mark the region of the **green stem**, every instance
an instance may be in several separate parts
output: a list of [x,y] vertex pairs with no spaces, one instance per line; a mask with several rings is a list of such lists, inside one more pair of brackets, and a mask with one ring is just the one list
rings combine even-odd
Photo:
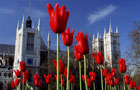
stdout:
[[32,87],[28,85],[28,81],[26,82],[27,88],[30,88],[28,89],[33,90],[33,88]]
[[118,90],[119,90],[119,83],[118,85]]
[[109,90],[109,86],[107,84],[107,90]]
[[90,86],[89,89],[90,90]]
[[110,90],[112,90],[111,87],[110,85]]
[[88,90],[87,84],[86,71],[86,55],[84,55],[84,70],[85,82],[85,86],[86,90]]
[[24,71],[23,74],[23,79],[22,90],[24,90]]
[[79,77],[80,81],[79,79],[80,83],[80,90],[82,90],[82,85],[81,72],[81,62],[79,60]]
[[129,90],[130,90],[132,89],[128,86],[130,85],[126,85],[128,89]]
[[48,84],[48,90],[50,90],[50,84]]
[[126,90],[125,85],[124,76],[123,78],[124,90]]
[[57,32],[57,90],[59,90],[59,34]]
[[102,69],[102,65],[100,65],[100,69],[101,75],[101,80],[102,90],[103,90],[103,80]]
[[68,52],[67,50],[68,54],[68,58],[67,63],[67,83],[66,90],[69,90],[69,65],[70,55],[69,51],[70,53],[69,49],[69,45],[67,48]]
[[71,90],[73,90],[73,86],[71,82]]
[[106,77],[105,79],[105,90],[106,90]]
[[95,90],[95,82],[93,82],[93,86],[94,90]]
[[62,73],[61,76],[61,90],[63,89],[62,82]]

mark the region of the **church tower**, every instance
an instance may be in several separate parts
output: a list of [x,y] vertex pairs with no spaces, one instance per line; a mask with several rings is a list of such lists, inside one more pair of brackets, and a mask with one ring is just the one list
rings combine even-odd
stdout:
[[103,46],[103,38],[102,40],[100,33],[99,35],[99,31],[97,34],[97,38],[93,37],[95,36],[93,35],[92,45],[92,49],[94,53],[101,52],[103,52],[104,51]]
[[[30,15],[28,18],[25,23],[24,17],[23,15],[22,24],[21,22],[21,27],[19,26],[19,22],[18,20],[16,35],[15,49],[14,66],[13,70],[20,69],[19,62],[21,61],[25,61],[26,63],[26,67],[29,72],[29,77],[32,77],[28,79],[30,85],[34,84],[33,83],[33,76],[35,73],[39,73],[40,61],[40,49],[41,43],[40,26],[40,18],[38,21],[38,25],[36,29],[35,30],[34,25],[32,28],[32,21],[30,17]],[[15,79],[15,76],[13,72],[13,76]]]
[[105,66],[110,67],[114,67],[112,68],[116,67],[117,64],[119,59],[120,59],[121,55],[120,57],[120,37],[118,32],[118,28],[116,28],[116,32],[113,32],[112,29],[111,22],[110,20],[109,31],[110,32],[106,33],[106,29],[104,29],[104,60]]
[[104,34],[102,39],[100,34],[99,36],[99,33],[97,33],[97,38],[93,37],[95,36],[93,35],[92,45],[92,49],[94,53],[101,52],[102,52],[102,53],[104,57],[104,66],[107,67],[116,67],[117,64],[119,59],[120,59],[121,55],[120,54],[120,37],[118,31],[118,27],[116,27],[116,32],[113,32],[111,24],[111,22],[110,20],[109,31],[110,32],[106,33],[106,28],[104,28]]

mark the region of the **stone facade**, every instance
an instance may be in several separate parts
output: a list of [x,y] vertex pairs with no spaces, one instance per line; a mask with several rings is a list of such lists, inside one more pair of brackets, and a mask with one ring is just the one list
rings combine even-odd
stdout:
[[104,35],[102,39],[98,32],[97,37],[96,39],[93,35],[92,48],[94,53],[95,51],[95,53],[101,51],[104,56],[104,66],[107,67],[105,66],[110,67],[116,67],[117,62],[120,58],[121,57],[120,46],[120,37],[118,32],[118,28],[116,26],[116,32],[114,32],[112,31],[111,22],[110,23],[109,27],[109,31],[110,32],[106,33],[106,28],[104,28]]
[[[19,22],[18,22],[16,35],[15,52],[14,62],[13,69],[14,70],[20,69],[19,64],[20,61],[24,61],[26,62],[27,70],[29,71],[29,75],[31,78],[29,80],[29,84],[33,85],[34,81],[33,80],[33,76],[35,73],[39,74],[40,66],[40,59],[41,43],[40,26],[40,20],[39,18],[37,29],[34,28],[34,25],[32,28],[32,22],[29,16],[27,20],[25,24],[24,17],[23,15],[23,18],[22,23],[20,28],[19,26]],[[13,78],[16,78],[14,72],[13,74]]]

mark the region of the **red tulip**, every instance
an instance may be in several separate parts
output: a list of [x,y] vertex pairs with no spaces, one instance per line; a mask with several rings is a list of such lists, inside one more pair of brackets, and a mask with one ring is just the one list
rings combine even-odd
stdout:
[[70,75],[69,82],[75,84],[76,83],[75,78],[75,76],[74,75]]
[[25,61],[23,62],[24,61],[20,61],[20,69],[23,73],[26,69],[26,65]]
[[42,80],[39,80],[38,83],[38,87],[42,88],[43,87],[42,82]]
[[63,78],[62,81],[62,86],[65,86],[65,82]]
[[21,77],[21,72],[18,70],[14,70],[14,72],[17,78]]
[[66,11],[66,7],[64,5],[60,7],[62,8],[59,8],[59,4],[57,3],[55,7],[55,11],[53,8],[51,4],[47,4],[47,7],[50,18],[50,26],[53,32],[56,33],[63,33],[64,32],[66,28],[69,15],[69,11]]
[[14,81],[11,81],[11,86],[14,90],[16,87],[14,83]]
[[78,49],[78,53],[79,52],[82,54],[88,54],[89,52],[88,38],[88,35],[86,33],[85,38],[83,32],[81,32],[76,34],[78,35],[76,36],[75,37],[78,43],[76,47]]
[[138,89],[136,90],[140,90],[140,86],[135,87]]
[[74,52],[74,53],[76,60],[80,61],[84,59],[83,54],[81,54],[78,50],[76,46],[74,46],[75,51]]
[[40,80],[40,76],[36,74],[34,74],[34,82],[35,86],[38,86],[39,80]]
[[113,69],[111,69],[112,75],[114,77],[116,77],[116,69],[111,68]]
[[25,72],[23,72],[25,80],[26,79],[30,78],[29,77],[28,74],[28,70],[25,70]]
[[51,74],[48,74],[47,77],[45,73],[44,75],[43,75],[47,84],[50,84],[51,82]]
[[[63,74],[64,70],[64,61],[62,62],[61,58],[59,61],[59,74]],[[55,67],[57,71],[57,64],[56,60],[54,60],[52,61],[55,66]]]
[[112,74],[111,73],[107,73],[106,75],[106,79],[104,80],[106,80],[106,84],[109,84],[110,79],[112,78]]
[[[85,81],[85,76],[83,74],[82,76],[82,80]],[[86,79],[87,77],[88,79],[88,75],[86,75]]]
[[109,84],[109,80],[106,78],[105,78],[107,86]]
[[114,79],[116,80],[116,84],[119,84],[119,78]]
[[26,85],[27,78],[26,80],[25,77],[22,81],[22,84]]
[[33,76],[34,80],[35,87],[36,86],[41,88],[42,86],[42,80],[40,79],[40,75],[34,74],[34,78]]
[[91,87],[91,82],[90,78],[87,78],[87,86],[90,87]]
[[113,86],[115,85],[114,78],[111,73],[107,73],[106,78],[106,84],[110,84],[108,85]]
[[126,75],[124,75],[124,78],[125,84],[129,84],[131,80],[131,77]]
[[110,87],[111,86],[114,86],[115,84],[114,79],[112,77],[109,82]]
[[[61,75],[59,75],[59,81],[61,84]],[[54,75],[56,80],[57,80],[57,75],[56,74]]]
[[121,73],[125,73],[126,72],[126,68],[125,59],[121,58],[118,62],[119,62],[119,69]]
[[94,53],[92,53],[93,56],[97,63],[98,64],[103,64],[103,57],[101,52],[98,52],[97,55]]
[[102,71],[103,75],[103,77],[106,77],[107,71],[107,69],[103,69]]
[[[65,68],[64,73],[65,78],[67,78],[67,68]],[[69,70],[69,77],[70,79],[71,71],[71,70]]]
[[21,80],[22,79],[16,79],[14,82],[16,86],[18,86]]
[[73,38],[74,30],[73,28],[72,33],[70,33],[70,29],[68,28],[65,30],[67,31],[61,34],[63,43],[65,46],[71,46],[73,42]]
[[95,82],[96,79],[95,72],[89,72],[90,80],[93,82]]
[[129,86],[132,90],[135,86],[136,86],[135,81],[130,81]]

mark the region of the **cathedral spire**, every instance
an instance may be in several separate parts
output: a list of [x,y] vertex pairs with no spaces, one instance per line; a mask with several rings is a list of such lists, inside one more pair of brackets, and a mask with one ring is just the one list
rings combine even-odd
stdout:
[[106,28],[104,26],[104,37],[106,34]]
[[112,32],[111,21],[110,19],[109,31],[110,32]]
[[99,36],[99,31],[97,34],[97,39],[98,39],[100,35]]
[[38,31],[40,31],[40,19],[39,17],[38,24]]
[[19,28],[19,19],[17,25],[17,31]]
[[23,14],[22,25],[21,25],[23,29],[24,27],[24,21],[25,23],[24,19],[24,15]]
[[118,27],[116,27],[116,33],[118,33]]

